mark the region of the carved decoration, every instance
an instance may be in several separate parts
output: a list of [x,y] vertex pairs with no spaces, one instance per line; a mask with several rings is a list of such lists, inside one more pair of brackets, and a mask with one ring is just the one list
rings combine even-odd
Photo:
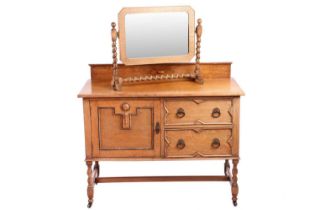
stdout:
[[233,104],[232,104],[228,111],[229,116],[230,115],[232,123],[233,121]]
[[200,128],[192,128],[192,130],[196,133],[200,133],[204,130],[206,129]]
[[195,121],[194,124],[199,125],[205,125],[210,124],[203,121],[198,119],[198,120]]
[[232,141],[232,134],[227,141],[227,142],[231,149],[232,149],[232,144],[233,146]]
[[192,99],[193,102],[197,104],[200,104],[207,101],[208,100],[200,99]]
[[165,111],[164,114],[164,125],[167,125],[166,121],[167,119],[168,114],[169,116],[169,110],[167,109],[165,101],[163,101],[163,107]]
[[167,148],[169,147],[170,143],[168,139],[164,133],[164,143],[165,141],[164,149],[164,153],[167,158]]
[[[164,125],[169,126],[188,126],[205,125],[219,125],[224,127],[225,128],[232,128],[232,123],[221,123],[211,122],[207,123],[201,120],[197,120],[193,122],[181,123],[177,123],[167,124],[167,123]],[[165,128],[168,129],[168,128],[169,127]]]
[[123,113],[121,113],[122,117],[122,128],[125,129],[130,129],[131,127],[131,115],[129,111],[130,111],[130,105],[127,103],[123,103],[121,106],[121,111],[122,109]]
[[132,115],[135,116],[137,115],[139,111],[139,107],[136,108],[134,113],[131,112],[131,108],[129,104],[127,103],[123,103],[120,108],[121,110],[122,111],[117,111],[113,106],[115,116],[116,115],[121,115],[122,117],[122,129],[131,129],[131,117]]

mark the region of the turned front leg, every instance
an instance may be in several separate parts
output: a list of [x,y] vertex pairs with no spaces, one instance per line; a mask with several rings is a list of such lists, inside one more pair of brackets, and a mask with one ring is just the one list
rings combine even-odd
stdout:
[[232,176],[232,188],[231,186],[232,194],[232,199],[234,206],[237,206],[237,198],[239,189],[238,188],[238,182],[237,184],[238,179],[237,177],[238,171],[237,167],[239,160],[235,159],[231,161],[233,162]]
[[87,190],[88,199],[88,203],[87,207],[90,208],[92,206],[94,193],[94,178],[92,172],[93,172],[92,169],[92,161],[86,161],[87,169],[88,180],[87,178],[88,185]]

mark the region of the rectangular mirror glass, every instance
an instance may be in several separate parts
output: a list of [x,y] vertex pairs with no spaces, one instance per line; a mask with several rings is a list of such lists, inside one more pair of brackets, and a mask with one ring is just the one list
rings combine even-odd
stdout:
[[187,62],[193,58],[195,52],[194,41],[194,12],[191,7],[151,7],[147,8],[144,7],[140,8],[124,8],[119,14],[119,29],[120,57],[122,62],[128,65],[158,63]]
[[184,12],[176,12],[172,13],[154,13],[132,14],[126,15],[125,20],[126,46],[126,56],[129,58],[138,58],[153,57],[168,56],[185,55],[189,53],[188,44],[188,13]]

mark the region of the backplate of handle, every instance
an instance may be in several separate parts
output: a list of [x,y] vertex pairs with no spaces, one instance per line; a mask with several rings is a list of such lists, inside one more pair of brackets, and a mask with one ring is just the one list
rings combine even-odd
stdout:
[[185,110],[183,108],[179,108],[176,113],[176,116],[179,118],[183,118],[185,115]]
[[178,149],[183,149],[185,147],[185,143],[183,139],[179,139],[176,146]]
[[216,118],[220,117],[221,113],[219,108],[217,107],[213,109],[212,112],[211,116],[214,118]]
[[212,140],[211,147],[215,149],[220,147],[220,140],[217,138],[215,138]]

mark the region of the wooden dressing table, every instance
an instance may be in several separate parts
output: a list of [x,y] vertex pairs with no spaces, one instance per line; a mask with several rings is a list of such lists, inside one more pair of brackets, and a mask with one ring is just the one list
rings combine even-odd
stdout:
[[[200,55],[202,28],[202,22],[199,18],[195,28],[195,12],[190,6],[174,6],[172,7],[146,7],[124,8],[119,12],[118,19],[119,31],[117,31],[115,22],[111,23],[112,50],[113,64],[91,64],[91,78],[79,93],[79,97],[83,98],[85,137],[86,158],[88,181],[87,193],[88,197],[88,208],[93,204],[94,185],[98,183],[119,182],[176,181],[227,181],[231,183],[232,198],[233,204],[237,205],[238,186],[237,181],[239,154],[239,130],[240,96],[245,94],[230,76],[231,70],[231,63],[200,63]],[[100,177],[100,168],[99,161],[114,160],[181,160],[183,159],[211,159],[224,160],[224,175],[216,176],[161,176],[139,177]],[[119,37],[120,59],[124,64],[118,64],[117,51],[117,41]],[[187,63],[194,57],[196,63]],[[234,168],[230,171],[230,161]]]
[[[200,63],[204,82],[203,86],[194,82],[181,81],[153,82],[129,84],[122,87],[122,91],[116,91],[111,88],[112,72],[112,64],[91,64],[91,77],[80,92],[78,97],[83,98],[86,158],[88,181],[87,193],[89,202],[88,207],[92,206],[95,183],[118,182],[174,181],[227,181],[231,183],[232,200],[234,205],[237,205],[238,186],[237,181],[239,154],[239,130],[240,96],[245,95],[236,82],[230,77],[231,69],[231,63]],[[180,160],[183,159],[208,159],[225,160],[223,176],[185,176],[129,177],[100,177],[99,161],[114,160]],[[154,64],[132,66],[118,65],[120,76],[125,77],[139,76],[146,74],[158,75],[166,71],[172,74],[193,72],[196,64]],[[230,170],[230,160],[234,168]]]

